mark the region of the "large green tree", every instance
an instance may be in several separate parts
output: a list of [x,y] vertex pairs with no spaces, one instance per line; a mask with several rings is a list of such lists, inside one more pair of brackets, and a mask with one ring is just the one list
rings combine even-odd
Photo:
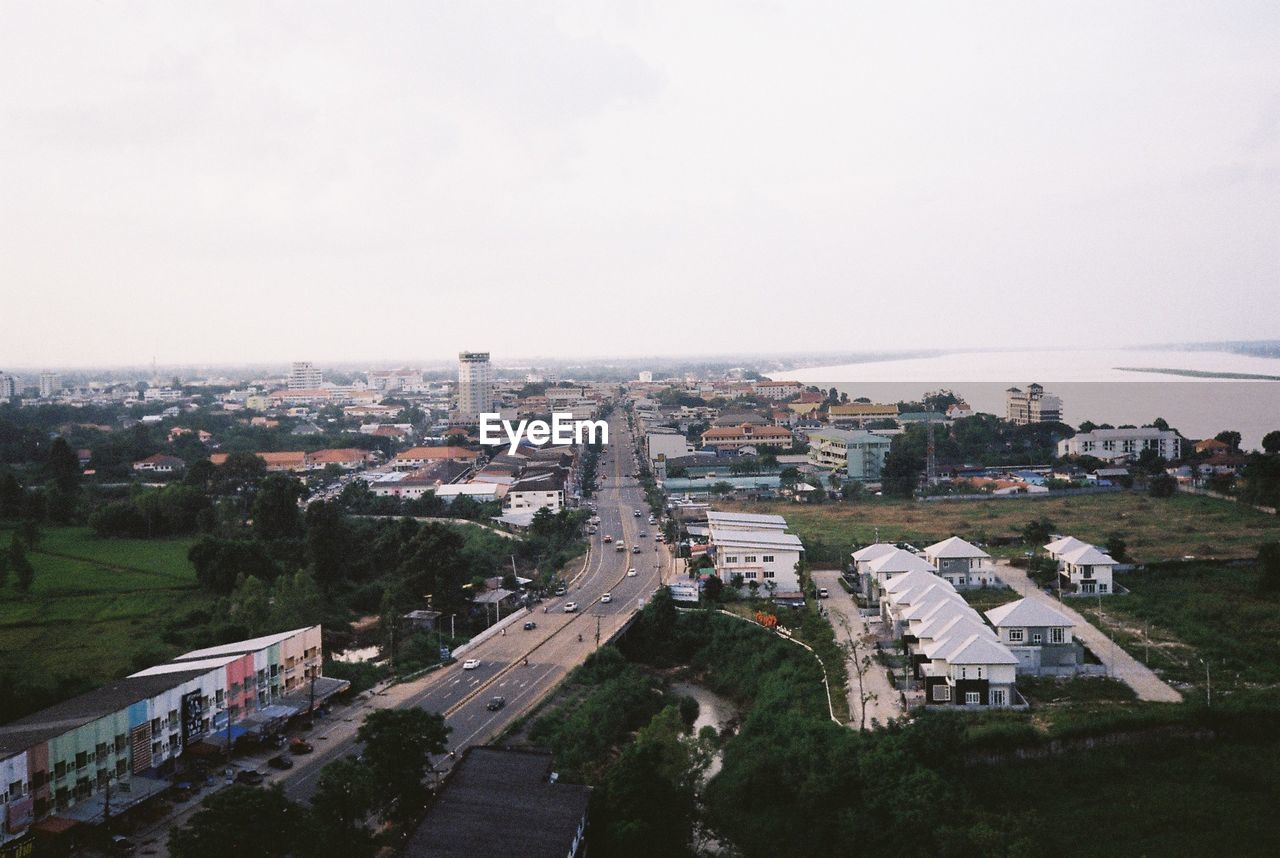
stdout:
[[283,858],[301,853],[301,846],[307,830],[307,815],[305,810],[285,797],[279,786],[266,789],[235,785],[206,797],[201,808],[186,825],[173,829],[169,838],[168,849],[173,858],[226,858],[230,856],[260,856],[264,858]]
[[370,768],[355,759],[340,759],[325,766],[312,799],[313,823],[316,835],[313,854],[338,858],[358,858],[372,854],[376,847],[366,823],[379,801],[377,784]]
[[74,493],[79,487],[81,476],[79,461],[76,452],[71,449],[65,438],[59,437],[54,440],[50,448],[49,456],[46,465],[46,473],[54,485],[63,492]]
[[674,856],[689,854],[697,807],[696,789],[709,757],[696,741],[683,735],[685,726],[675,705],[663,709],[638,734],[611,769],[604,786],[593,803],[599,811],[599,846],[605,854],[642,858],[653,855]]
[[15,532],[10,544],[8,552],[8,565],[13,573],[17,590],[24,594],[29,592],[34,581],[35,575],[35,569],[27,555],[27,545],[19,535]]
[[297,479],[283,474],[272,474],[262,481],[252,507],[254,534],[266,541],[299,538],[302,534],[302,517],[297,503],[305,493],[305,489]]
[[382,808],[389,812],[403,811],[407,814],[425,795],[425,779],[431,767],[431,756],[445,752],[447,739],[451,730],[440,713],[414,708],[377,710],[369,714],[357,732],[357,739],[364,744],[364,758],[376,786]]
[[345,514],[336,502],[316,501],[309,505],[305,513],[306,536],[305,555],[308,566],[312,569],[316,582],[325,593],[329,594],[347,578],[352,554],[356,548],[351,528]]

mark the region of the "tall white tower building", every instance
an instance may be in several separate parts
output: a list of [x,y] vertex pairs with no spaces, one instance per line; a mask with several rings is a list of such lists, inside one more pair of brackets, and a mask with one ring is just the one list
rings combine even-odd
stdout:
[[62,390],[61,376],[58,373],[46,372],[39,375],[39,394],[41,398],[51,398]]
[[492,411],[492,372],[489,352],[460,352],[459,357],[457,400],[457,422],[466,425],[478,425],[480,413]]
[[316,369],[310,361],[295,361],[292,365],[287,385],[289,390],[310,390],[320,388],[323,382],[322,370]]

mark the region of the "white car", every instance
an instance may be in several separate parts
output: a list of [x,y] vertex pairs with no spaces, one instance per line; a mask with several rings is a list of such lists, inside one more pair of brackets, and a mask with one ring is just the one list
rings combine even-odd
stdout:
[[462,668],[464,670],[473,670],[478,668],[481,663],[478,659],[465,659]]
[[578,607],[576,602],[567,602],[563,607],[563,611],[566,613],[572,613],[577,611]]
[[603,603],[610,603],[612,600],[612,594],[607,592],[601,595],[600,602]]
[[634,567],[627,570],[627,577],[637,577],[637,571]]

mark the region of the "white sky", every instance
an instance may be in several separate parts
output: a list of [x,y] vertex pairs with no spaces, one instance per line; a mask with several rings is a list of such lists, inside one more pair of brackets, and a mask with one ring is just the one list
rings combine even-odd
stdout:
[[460,2],[137,3],[0,0],[0,367],[105,363],[433,358],[474,347],[504,357],[987,346],[1267,338],[1280,337],[1280,2],[610,3],[553,4]]

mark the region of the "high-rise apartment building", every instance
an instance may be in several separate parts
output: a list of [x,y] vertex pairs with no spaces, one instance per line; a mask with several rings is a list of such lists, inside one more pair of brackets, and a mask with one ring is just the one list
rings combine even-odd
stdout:
[[1059,397],[1045,393],[1043,387],[1037,383],[1031,383],[1025,392],[1015,386],[1007,389],[1007,420],[1019,425],[1048,422],[1062,422],[1062,403]]
[[460,352],[459,357],[456,422],[466,425],[478,425],[480,413],[492,411],[492,372],[489,352]]
[[295,361],[292,365],[287,384],[288,390],[307,390],[319,388],[323,382],[323,373],[308,361]]
[[58,373],[46,372],[39,375],[39,396],[42,398],[50,398],[58,393],[62,390],[61,376]]

